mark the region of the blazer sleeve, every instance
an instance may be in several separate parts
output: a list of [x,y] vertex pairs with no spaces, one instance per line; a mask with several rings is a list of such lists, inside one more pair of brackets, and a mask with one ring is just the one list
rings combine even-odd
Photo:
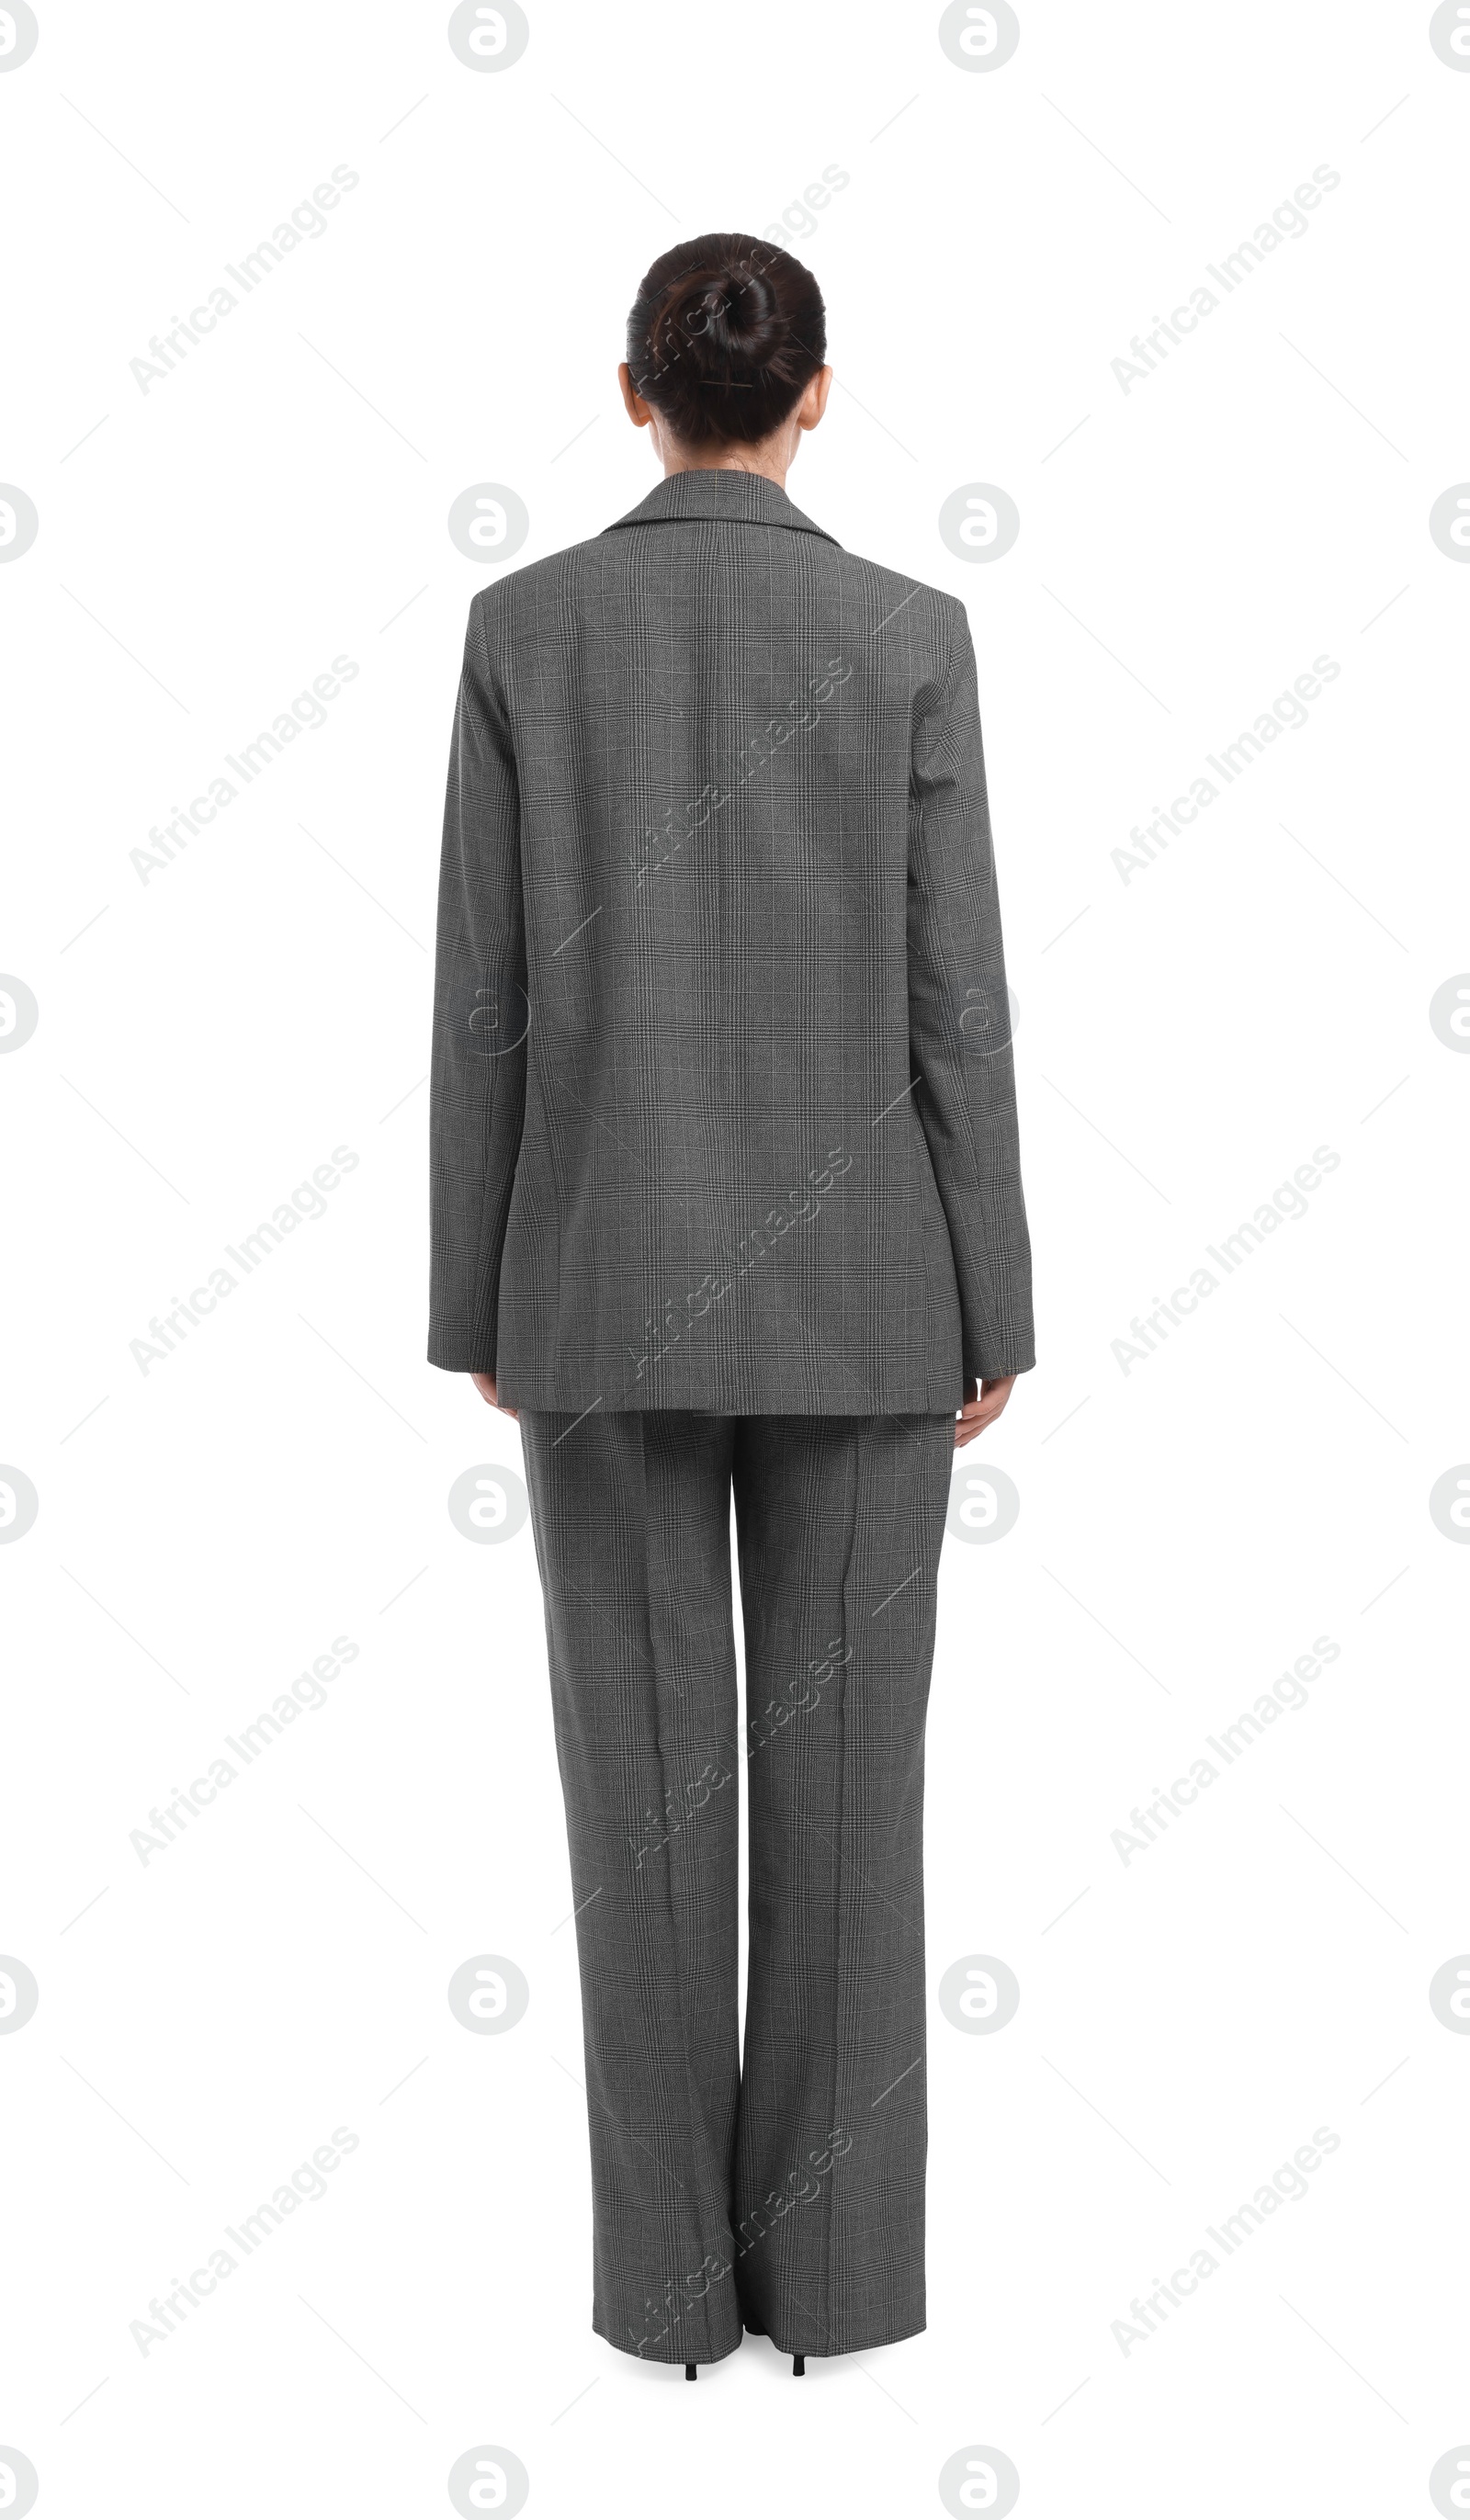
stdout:
[[505,698],[491,668],[485,596],[471,605],[450,753],[439,883],[430,1078],[430,1316],[428,1361],[446,1370],[495,1372],[501,1263],[523,1121],[529,1019],[519,846],[519,801],[514,753]]
[[910,807],[908,935],[910,1032],[918,1110],[949,1229],[959,1297],[964,1376],[979,1381],[1028,1370],[1035,1365],[1029,1238],[1021,1184],[1010,1021],[984,768],[974,654],[963,608],[956,602],[950,611],[949,652],[941,681],[930,683],[915,715]]

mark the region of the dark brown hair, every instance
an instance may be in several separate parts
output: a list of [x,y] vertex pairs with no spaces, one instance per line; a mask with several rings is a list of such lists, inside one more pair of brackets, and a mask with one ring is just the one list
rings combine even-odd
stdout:
[[690,446],[760,441],[785,421],[825,357],[824,304],[813,275],[788,252],[746,234],[714,232],[674,248],[654,261],[640,286],[628,322],[627,358],[635,389],[657,409],[679,440]]

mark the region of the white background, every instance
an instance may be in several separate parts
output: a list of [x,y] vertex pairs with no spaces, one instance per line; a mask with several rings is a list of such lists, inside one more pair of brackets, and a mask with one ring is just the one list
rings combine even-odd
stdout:
[[[1470,81],[1435,56],[1422,7],[1024,7],[1015,58],[973,75],[945,57],[932,9],[537,7],[519,63],[479,75],[450,51],[441,8],[44,8],[34,57],[0,81],[10,366],[0,473],[35,502],[37,540],[0,578],[11,849],[0,967],[35,993],[35,1036],[3,1059],[10,1299],[0,1456],[35,1483],[37,1522],[0,1555],[6,1611],[1,1945],[36,1976],[35,2018],[0,2045],[7,2176],[0,2432],[38,2471],[41,2512],[437,2513],[466,2448],[507,2445],[530,2473],[532,2512],[938,2510],[941,2464],[978,2443],[1015,2462],[1025,2513],[1428,2513],[1431,2465],[1467,2439],[1465,2041],[1430,2010],[1430,1975],[1467,1948],[1463,1552],[1429,1517],[1431,1484],[1470,1454],[1463,1346],[1463,1118],[1470,1067],[1429,1025],[1433,992],[1470,965],[1463,843],[1464,609],[1470,579],[1429,535],[1431,503],[1469,473],[1461,300]],[[443,777],[468,602],[488,574],[449,541],[450,501],[486,479],[525,500],[528,561],[601,529],[656,477],[614,393],[627,303],[653,255],[710,226],[770,231],[830,166],[849,179],[787,228],[825,291],[836,390],[789,488],[842,543],[960,595],[975,634],[1012,986],[1041,1362],[980,1452],[1017,1484],[1020,1520],[996,1546],[946,1545],[929,1740],[928,1972],[994,1954],[1022,1987],[1004,2031],[965,2037],[930,2002],[929,2331],[886,2352],[790,2370],[756,2341],[689,2389],[595,2339],[575,1937],[531,1534],[473,1547],[445,1510],[463,1469],[520,1462],[515,1428],[424,1362],[429,950]],[[340,2126],[358,2149],[167,2341],[140,2353],[129,2326]],[[142,1863],[130,1835],[340,1635],[359,1657],[173,1844]],[[129,365],[340,164],[360,177],[326,223],[146,394]],[[143,879],[130,855],[341,653],[358,676],[186,852]],[[129,1345],[341,1145],[359,1164],[237,1290],[145,1374]],[[1323,654],[1339,675],[1165,855],[1125,880],[1112,854]],[[1124,1864],[1112,1835],[1323,1635],[1339,1657],[1155,1843]],[[1125,394],[1110,365],[1323,164],[1340,183],[1163,364]],[[1339,1166],[1157,1351],[1124,1371],[1112,1345],[1323,1145]],[[1320,2127],[1338,2149],[1142,2344],[1112,2329]],[[471,2037],[447,2007],[450,1971],[482,1952],[513,1958],[532,1993],[514,2031]],[[939,539],[941,501],[972,480],[1007,489],[1022,528],[1003,560],[972,566]]]

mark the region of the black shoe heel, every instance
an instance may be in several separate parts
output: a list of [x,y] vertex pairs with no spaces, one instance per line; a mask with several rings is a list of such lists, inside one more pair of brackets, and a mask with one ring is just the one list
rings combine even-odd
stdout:
[[797,2354],[793,2359],[792,2368],[793,2376],[800,2377],[805,2375],[805,2357]]
[[692,2362],[687,2362],[685,2368],[685,2377],[687,2381],[694,2381],[697,2377],[697,2365]]

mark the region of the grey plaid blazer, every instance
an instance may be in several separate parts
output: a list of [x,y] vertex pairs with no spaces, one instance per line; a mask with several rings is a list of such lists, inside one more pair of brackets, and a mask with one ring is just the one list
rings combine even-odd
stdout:
[[846,553],[764,476],[703,469],[671,476],[608,530],[488,585],[471,603],[449,771],[439,899],[431,1090],[431,1363],[496,1373],[502,1400],[531,1408],[838,1414],[950,1412],[964,1381],[1033,1365],[1029,1248],[1019,1173],[1010,1034],[971,643],[958,600]]

